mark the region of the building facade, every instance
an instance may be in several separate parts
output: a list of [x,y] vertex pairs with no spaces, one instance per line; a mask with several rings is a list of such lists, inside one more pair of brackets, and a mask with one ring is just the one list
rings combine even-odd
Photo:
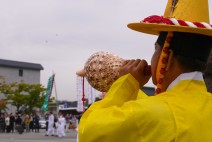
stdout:
[[6,83],[10,83],[24,81],[24,83],[33,84],[39,84],[40,82],[40,71],[44,69],[43,68],[41,64],[32,63],[16,61],[6,60],[0,59],[0,75],[2,79],[0,79],[6,82]]

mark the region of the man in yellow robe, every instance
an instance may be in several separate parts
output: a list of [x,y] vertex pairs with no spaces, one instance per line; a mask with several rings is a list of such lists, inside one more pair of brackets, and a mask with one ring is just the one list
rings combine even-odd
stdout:
[[[208,4],[208,0],[185,0],[173,1],[169,0],[167,6],[163,19],[158,16],[148,17],[140,23],[132,23],[127,26],[134,30],[145,33],[159,35],[158,39],[155,44],[155,51],[152,57],[151,63],[152,81],[157,87],[155,96],[149,97],[140,90],[148,81],[150,76],[143,73],[144,69],[147,65],[147,61],[138,59],[127,61],[120,70],[120,78],[116,81],[113,84],[103,100],[95,103],[86,111],[81,118],[79,126],[79,142],[175,142],[212,142],[212,95],[208,92],[202,76],[212,44],[212,29],[205,23],[209,23]],[[204,22],[203,26],[200,26],[200,23],[195,23],[196,21]],[[182,20],[178,23],[177,25],[175,20]],[[190,11],[195,9],[195,13]],[[176,19],[171,19],[170,15]],[[171,25],[169,21],[174,21]],[[188,23],[187,27],[184,23]],[[185,21],[191,21],[190,23]],[[193,25],[197,25],[195,28]]]

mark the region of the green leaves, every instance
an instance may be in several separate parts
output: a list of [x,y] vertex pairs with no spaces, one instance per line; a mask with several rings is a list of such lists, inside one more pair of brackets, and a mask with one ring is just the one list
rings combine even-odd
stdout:
[[[12,105],[16,106],[17,110],[17,111],[21,111],[21,108],[22,110],[22,111],[32,111],[34,107],[35,108],[39,108],[41,107],[45,97],[44,95],[45,89],[41,84],[27,84],[22,81],[23,82],[18,83],[14,82],[16,83],[7,84],[4,82],[0,87],[0,93],[4,95],[5,99],[9,101]],[[1,106],[0,109],[1,111]]]

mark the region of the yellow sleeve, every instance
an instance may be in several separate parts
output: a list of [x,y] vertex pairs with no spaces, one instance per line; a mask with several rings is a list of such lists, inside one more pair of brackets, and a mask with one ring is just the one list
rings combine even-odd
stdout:
[[101,101],[94,103],[83,115],[80,120],[79,129],[79,142],[125,142],[134,141],[136,138],[138,129],[135,122],[134,117],[134,112],[132,106],[130,102],[136,99],[138,94],[139,88],[139,84],[132,75],[128,74],[120,78],[112,85],[105,98]]
[[[78,131],[79,137],[79,142],[169,142],[173,140],[175,136],[175,122],[171,111],[166,101],[164,101],[164,98],[159,96],[153,97],[146,97],[144,93],[140,91],[138,83],[132,75],[128,74],[118,79],[111,87],[105,98],[101,101],[95,103],[85,112],[81,118]],[[137,99],[140,94],[140,97],[146,99]]]

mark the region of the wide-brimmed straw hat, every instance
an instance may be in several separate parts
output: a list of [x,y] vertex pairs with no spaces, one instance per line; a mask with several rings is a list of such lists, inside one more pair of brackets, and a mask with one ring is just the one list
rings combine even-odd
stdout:
[[[207,61],[207,58],[211,49],[211,40],[207,37],[212,35],[212,27],[209,23],[209,11],[208,0],[168,0],[168,2],[163,16],[152,15],[146,18],[138,23],[132,23],[128,24],[128,27],[133,30],[148,34],[159,35],[157,42],[158,44],[161,43],[162,49],[157,65],[157,69],[156,74],[157,85],[156,94],[158,94],[164,91],[163,86],[164,75],[166,68],[169,54],[168,49],[171,48],[173,49],[176,46],[172,45],[174,44],[178,46],[174,52],[177,54],[194,59],[198,59],[202,61]],[[189,37],[192,35],[196,35],[189,38],[191,40],[185,39],[187,34],[180,34],[183,33],[188,33]],[[197,35],[202,35],[204,40],[199,39]],[[168,35],[163,36],[164,31]],[[161,41],[162,37],[164,39],[162,43]],[[204,46],[204,49],[199,47]],[[180,52],[175,52],[178,50]],[[207,41],[206,43],[203,41]]]
[[155,16],[157,15],[150,16],[146,18],[138,23],[132,23],[128,24],[128,27],[133,30],[149,34],[158,35],[161,31],[170,32],[184,32],[200,34],[212,36],[212,28],[209,21],[209,13],[208,0],[168,0],[167,6],[163,16]]

